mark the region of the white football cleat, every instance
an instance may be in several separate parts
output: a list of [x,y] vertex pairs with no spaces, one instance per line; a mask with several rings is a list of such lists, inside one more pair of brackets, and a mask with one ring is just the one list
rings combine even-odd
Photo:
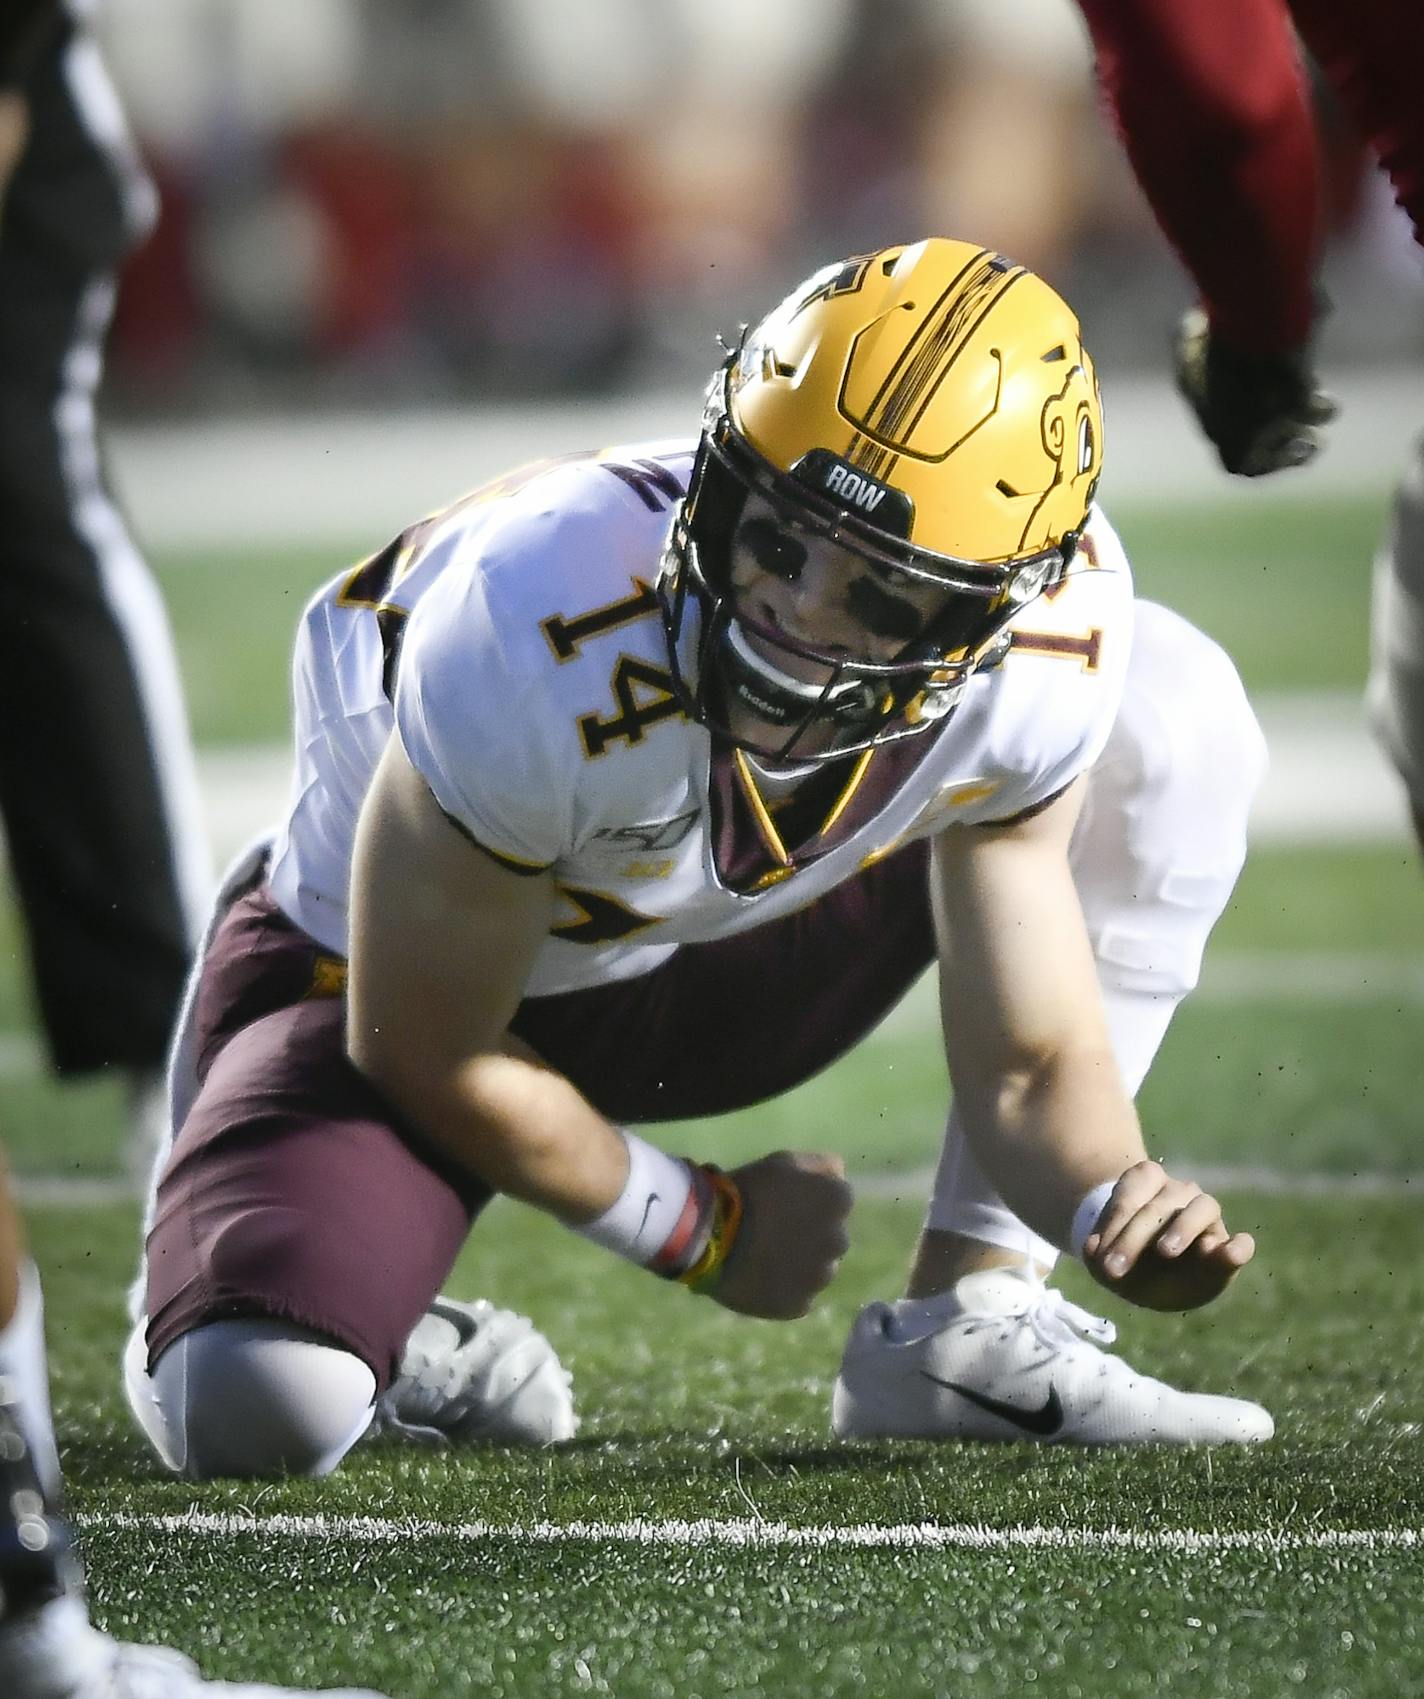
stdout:
[[378,1402],[374,1431],[392,1432],[429,1442],[490,1443],[544,1446],[572,1438],[578,1426],[571,1395],[571,1375],[563,1368],[550,1342],[524,1317],[481,1300],[468,1303],[439,1296],[410,1335],[397,1378]]
[[[187,1658],[166,1648],[120,1643],[90,1626],[82,1602],[67,1596],[0,1624],[0,1692],[8,1699],[293,1699],[299,1690],[260,1684],[207,1681]],[[321,1690],[322,1699],[382,1699],[367,1689]]]
[[916,1438],[1009,1441],[1089,1445],[1161,1443],[1174,1445],[1260,1442],[1273,1436],[1274,1422],[1266,1410],[1245,1400],[1184,1392],[1134,1371],[1124,1360],[1098,1348],[1114,1341],[1116,1329],[1019,1270],[993,1269],[965,1276],[942,1298],[867,1305],[853,1325],[833,1392],[831,1429],[841,1439]]

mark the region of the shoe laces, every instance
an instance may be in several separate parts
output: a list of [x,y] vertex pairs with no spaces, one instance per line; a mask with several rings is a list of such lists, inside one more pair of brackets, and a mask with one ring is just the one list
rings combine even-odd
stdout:
[[1034,1297],[1021,1316],[1022,1323],[1030,1327],[1044,1346],[1055,1351],[1078,1348],[1084,1341],[1095,1345],[1110,1345],[1115,1341],[1117,1331],[1114,1323],[1071,1302],[1060,1291],[1034,1279],[1031,1283],[1036,1289]]

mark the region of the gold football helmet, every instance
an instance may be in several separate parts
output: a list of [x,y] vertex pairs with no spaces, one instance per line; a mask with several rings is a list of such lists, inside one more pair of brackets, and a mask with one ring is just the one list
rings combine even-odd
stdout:
[[[810,760],[798,747],[813,723],[837,727],[822,760],[920,731],[948,714],[1014,612],[1065,574],[1095,493],[1102,462],[1102,420],[1097,382],[1075,315],[1044,280],[990,251],[960,241],[932,239],[832,264],[808,280],[744,337],[713,379],[691,485],[670,533],[659,582],[674,666],[689,712],[727,737],[726,701],[741,696],[778,735],[766,755]],[[806,553],[795,537],[829,538],[866,573],[889,585],[914,580],[943,590],[943,602],[890,662],[834,651],[819,652],[754,622],[733,591],[731,561],[743,509],[752,494],[771,506],[791,546],[779,558],[793,562]],[[832,670],[827,682],[810,687],[766,658],[780,649]],[[694,663],[680,663],[677,644],[692,603],[702,614]],[[779,565],[762,541],[766,571],[796,571]]]

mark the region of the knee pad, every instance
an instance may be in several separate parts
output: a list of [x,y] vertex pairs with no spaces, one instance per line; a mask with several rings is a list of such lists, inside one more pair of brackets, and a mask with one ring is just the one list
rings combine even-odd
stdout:
[[176,1340],[147,1374],[132,1342],[125,1376],[135,1413],[168,1467],[192,1479],[283,1475],[319,1476],[331,1472],[364,1432],[374,1412],[375,1373],[357,1356],[296,1325],[275,1319],[255,1318],[212,1322]]

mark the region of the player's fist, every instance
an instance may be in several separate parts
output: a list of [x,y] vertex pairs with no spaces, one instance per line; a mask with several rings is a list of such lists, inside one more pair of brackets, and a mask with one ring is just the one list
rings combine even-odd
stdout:
[[743,1214],[737,1237],[714,1293],[717,1302],[742,1314],[787,1321],[804,1315],[832,1278],[848,1246],[847,1218],[854,1198],[840,1158],[832,1155],[779,1151],[730,1172],[742,1194]]
[[1124,1172],[1083,1246],[1083,1259],[1096,1280],[1128,1301],[1150,1309],[1181,1311],[1199,1307],[1217,1297],[1255,1253],[1251,1235],[1229,1233],[1216,1200],[1192,1182],[1174,1179],[1157,1162],[1143,1161]]
[[1334,401],[1320,389],[1305,350],[1266,354],[1230,348],[1215,338],[1201,309],[1193,308],[1182,319],[1175,342],[1175,369],[1177,384],[1228,472],[1253,477],[1307,463],[1321,447],[1321,428],[1338,412]]

